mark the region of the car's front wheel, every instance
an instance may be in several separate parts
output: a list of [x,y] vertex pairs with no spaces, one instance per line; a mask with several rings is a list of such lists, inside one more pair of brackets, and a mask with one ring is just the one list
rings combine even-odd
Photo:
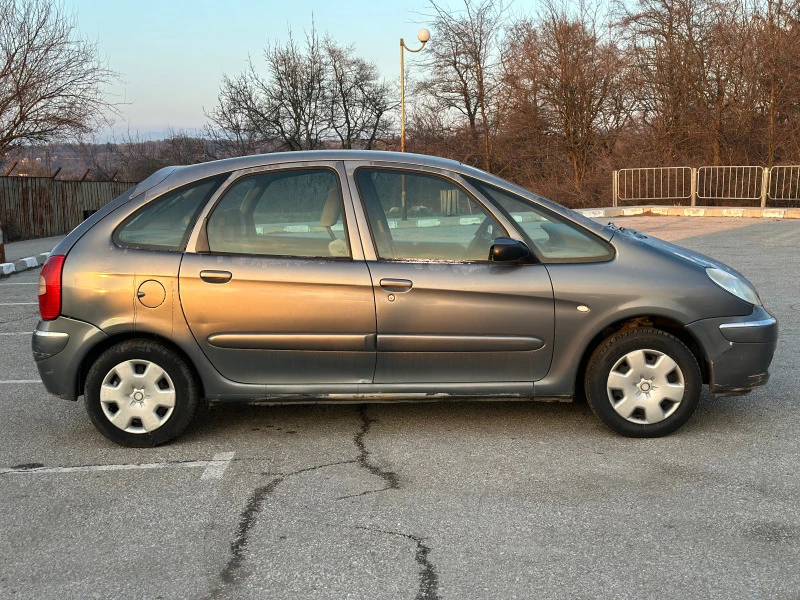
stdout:
[[592,355],[587,366],[584,384],[588,402],[595,413],[608,427],[620,434],[633,437],[657,437],[671,433],[687,422],[698,406],[702,388],[702,377],[697,360],[686,345],[673,335],[654,328],[639,328],[619,331],[603,342]]
[[192,371],[181,357],[166,345],[154,340],[134,339],[121,342],[103,352],[93,364],[87,375],[85,389],[85,405],[91,421],[102,434],[116,443],[131,447],[151,447],[166,443],[182,433],[194,417],[199,404],[199,387]]

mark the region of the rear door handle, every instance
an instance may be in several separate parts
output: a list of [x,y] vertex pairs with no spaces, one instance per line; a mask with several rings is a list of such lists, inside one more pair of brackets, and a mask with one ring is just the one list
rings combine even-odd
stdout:
[[218,284],[227,283],[232,277],[232,273],[227,271],[211,270],[204,270],[200,272],[200,278],[204,281],[208,283]]
[[413,285],[412,281],[404,279],[398,279],[386,278],[380,280],[380,285],[385,291],[399,293],[407,292],[411,289]]

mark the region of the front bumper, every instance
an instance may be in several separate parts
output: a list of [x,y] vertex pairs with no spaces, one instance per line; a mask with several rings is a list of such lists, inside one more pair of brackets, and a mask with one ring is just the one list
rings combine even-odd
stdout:
[[40,321],[32,337],[32,352],[41,378],[48,392],[68,400],[77,400],[81,366],[88,352],[108,337],[101,330],[88,323],[61,316],[51,321]]
[[752,313],[746,316],[706,319],[689,324],[687,328],[699,342],[705,352],[709,370],[709,390],[714,395],[720,396],[745,394],[758,387],[765,385],[769,378],[769,368],[777,344],[778,334],[778,321],[762,307],[755,306]]

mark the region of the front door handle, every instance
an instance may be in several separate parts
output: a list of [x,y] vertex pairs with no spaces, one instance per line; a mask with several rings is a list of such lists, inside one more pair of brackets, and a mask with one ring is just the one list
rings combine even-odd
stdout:
[[413,285],[412,281],[404,279],[399,279],[385,278],[380,280],[380,285],[385,291],[399,293],[407,292],[411,289]]
[[211,270],[204,270],[200,272],[200,278],[207,283],[220,284],[227,283],[232,277],[232,273],[227,271]]

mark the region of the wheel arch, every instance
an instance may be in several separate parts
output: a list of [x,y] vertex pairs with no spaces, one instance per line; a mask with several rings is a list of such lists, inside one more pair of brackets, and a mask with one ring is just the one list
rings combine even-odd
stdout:
[[84,395],[86,379],[90,368],[102,353],[121,342],[136,339],[144,339],[157,341],[176,353],[185,363],[192,373],[199,389],[201,399],[205,396],[203,381],[194,363],[186,352],[172,340],[158,334],[147,332],[135,332],[130,331],[113,334],[104,339],[89,350],[83,359],[78,373],[77,390],[77,396]]
[[649,327],[658,329],[674,336],[689,348],[699,364],[703,383],[710,383],[710,368],[706,355],[697,339],[679,322],[668,317],[653,315],[642,315],[633,317],[625,317],[606,326],[594,336],[584,350],[579,365],[575,381],[575,396],[583,398],[585,393],[583,383],[588,363],[595,350],[607,339],[612,335],[622,330]]

